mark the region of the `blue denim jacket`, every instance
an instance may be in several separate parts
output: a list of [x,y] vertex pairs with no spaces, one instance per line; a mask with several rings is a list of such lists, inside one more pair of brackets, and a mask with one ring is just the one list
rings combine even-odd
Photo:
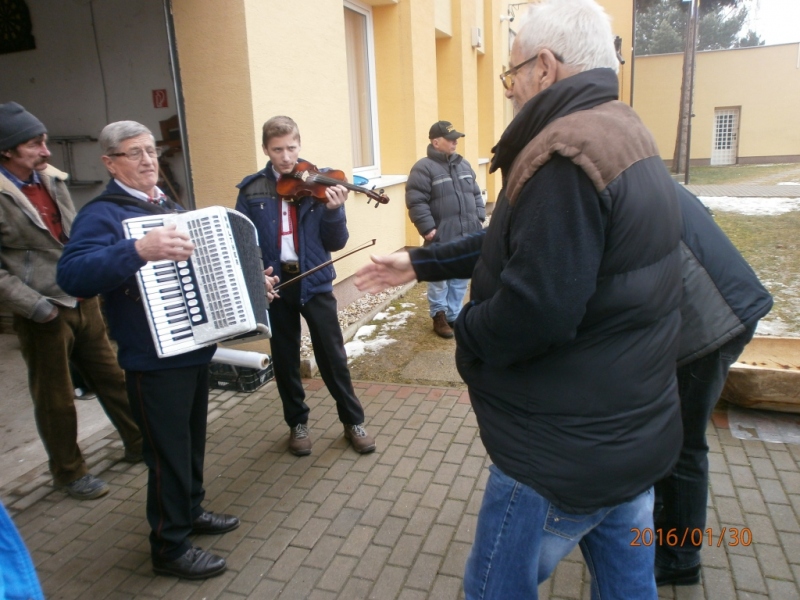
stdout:
[[0,597],[4,600],[45,600],[39,583],[34,566],[26,547],[10,517],[0,502]]
[[[235,208],[252,220],[257,230],[265,270],[272,265],[274,274],[280,274],[280,258],[279,231],[281,203],[275,190],[276,179],[270,162],[265,169],[247,177],[237,186],[240,190]],[[304,197],[298,203],[297,212],[299,243],[298,253],[301,272],[305,272],[329,260],[331,252],[343,249],[349,238],[344,207],[331,211],[312,197]],[[306,304],[314,295],[332,291],[336,272],[330,265],[301,280],[300,304]]]

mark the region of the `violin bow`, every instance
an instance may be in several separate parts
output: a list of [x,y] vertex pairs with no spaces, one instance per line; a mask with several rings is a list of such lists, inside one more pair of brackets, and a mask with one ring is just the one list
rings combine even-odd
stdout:
[[282,288],[292,284],[315,272],[332,264],[344,258],[376,244],[376,239],[372,239],[371,241],[367,242],[356,248],[334,259],[325,262],[289,280],[274,287],[272,292],[277,292]]

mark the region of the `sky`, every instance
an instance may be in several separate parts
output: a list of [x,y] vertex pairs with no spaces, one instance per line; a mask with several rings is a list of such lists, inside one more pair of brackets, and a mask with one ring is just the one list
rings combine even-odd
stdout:
[[800,0],[747,0],[749,11],[749,24],[745,24],[745,29],[754,29],[768,45],[796,42],[800,42]]

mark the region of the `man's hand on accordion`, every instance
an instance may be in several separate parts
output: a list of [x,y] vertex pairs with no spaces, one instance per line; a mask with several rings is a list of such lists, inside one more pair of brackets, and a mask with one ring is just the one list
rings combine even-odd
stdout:
[[188,260],[195,247],[187,234],[176,230],[176,225],[172,223],[162,227],[157,227],[135,242],[136,251],[143,260],[148,261],[166,260],[179,261]]
[[272,276],[273,269],[271,266],[264,270],[265,280],[265,289],[266,295],[268,302],[272,302],[273,299],[279,297],[279,293],[277,291],[273,291],[273,288],[279,283],[280,279],[278,276]]

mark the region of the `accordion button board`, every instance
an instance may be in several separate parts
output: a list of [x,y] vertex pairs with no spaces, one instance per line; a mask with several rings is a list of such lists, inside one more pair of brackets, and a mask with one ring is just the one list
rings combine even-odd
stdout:
[[221,206],[180,213],[150,215],[122,221],[128,239],[139,239],[155,228],[174,223],[179,231],[187,233],[195,248],[189,260],[176,262],[167,260],[149,262],[137,272],[137,279],[158,357],[173,356],[226,340],[250,341],[258,337],[270,337],[270,331],[262,262],[255,227],[249,219],[236,211]]

